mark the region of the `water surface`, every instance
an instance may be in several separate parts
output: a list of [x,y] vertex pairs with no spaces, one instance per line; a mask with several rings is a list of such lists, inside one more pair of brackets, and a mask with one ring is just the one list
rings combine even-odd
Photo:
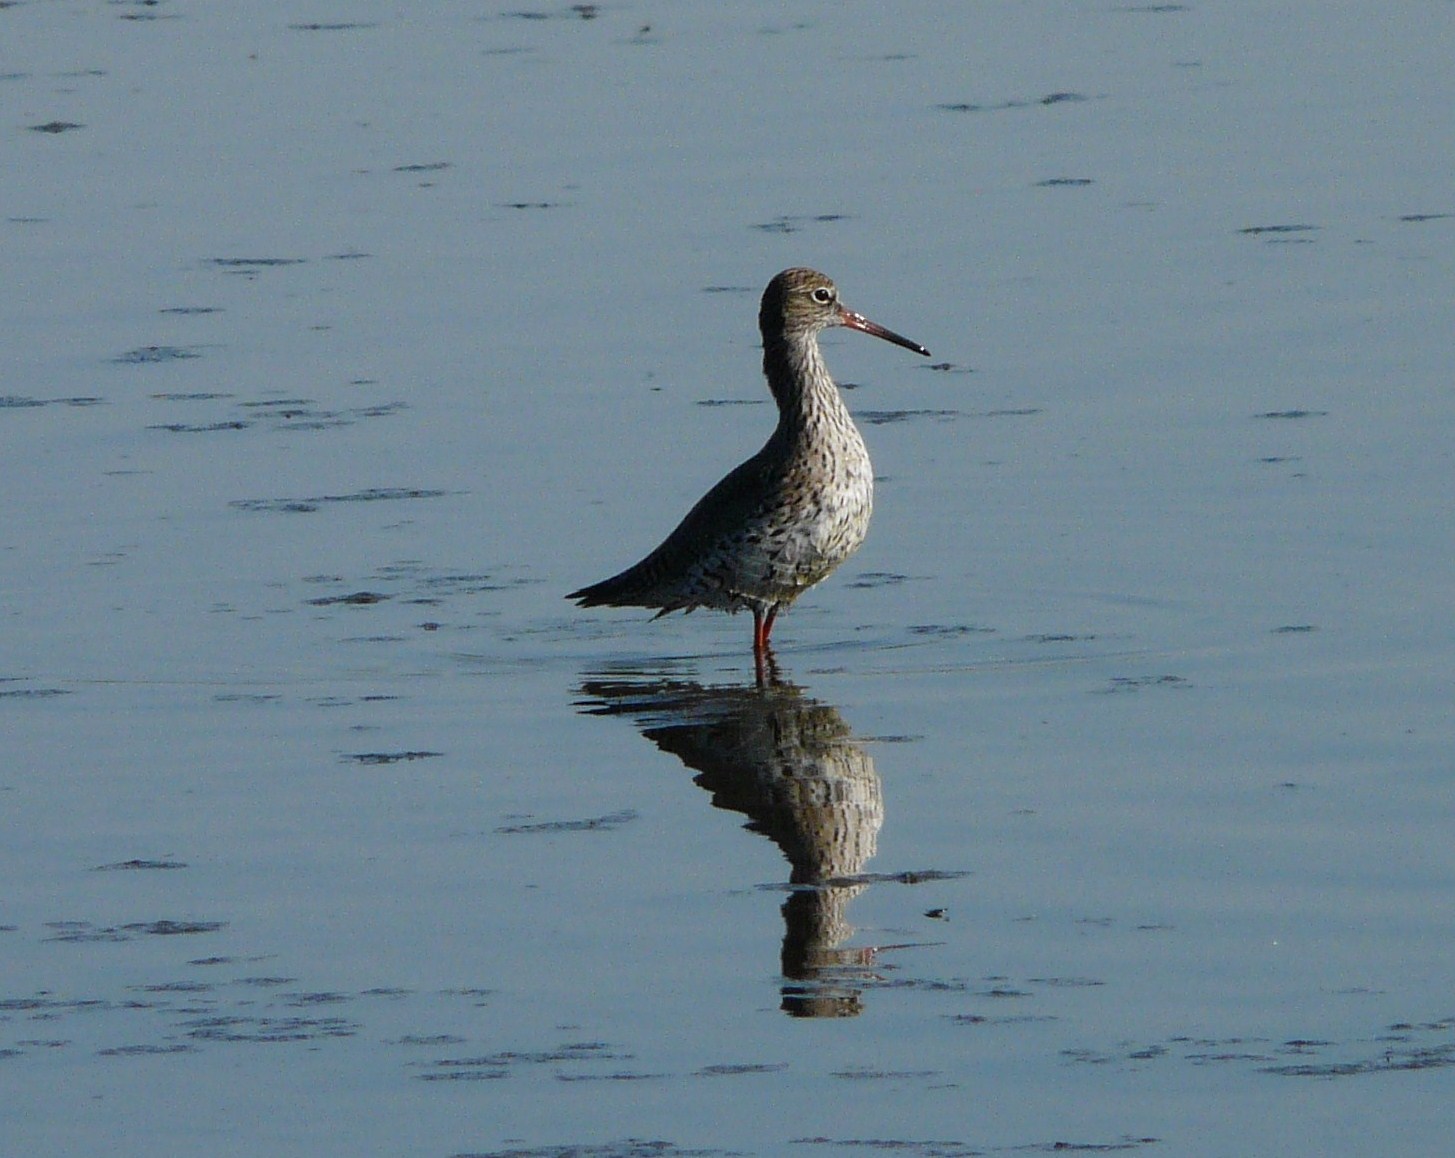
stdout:
[[[1455,133],[1446,6],[988,4],[310,8],[32,2],[0,10],[5,152],[0,430],[8,483],[0,529],[0,720],[9,756],[0,775],[0,1111],[16,1153],[541,1155],[1147,1153],[1429,1154],[1445,1144],[1455,1036],[1451,959],[1452,426],[1448,306],[1455,294],[1455,206],[1441,142]],[[824,341],[878,468],[876,522],[864,550],[778,623],[776,684],[755,687],[745,618],[576,611],[562,594],[633,562],[772,427],[753,323],[763,283],[794,263],[829,271],[851,306],[930,347],[930,363],[845,332]]]

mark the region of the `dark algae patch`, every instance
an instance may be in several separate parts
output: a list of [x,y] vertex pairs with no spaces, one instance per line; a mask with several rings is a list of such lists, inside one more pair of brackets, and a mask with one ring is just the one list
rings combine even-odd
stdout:
[[254,499],[234,500],[228,504],[235,509],[253,512],[289,513],[310,513],[330,504],[399,501],[442,497],[450,493],[443,490],[408,488],[371,488],[366,490],[344,494],[315,496],[302,498]]
[[943,103],[936,106],[943,111],[966,113],[976,113],[1035,108],[1036,107],[1083,103],[1093,98],[1075,92],[1059,91],[1037,98],[1013,99],[985,104],[965,102]]
[[638,816],[637,812],[628,809],[590,818],[574,820],[562,820],[509,824],[495,828],[496,833],[509,835],[593,831],[610,831],[634,821]]

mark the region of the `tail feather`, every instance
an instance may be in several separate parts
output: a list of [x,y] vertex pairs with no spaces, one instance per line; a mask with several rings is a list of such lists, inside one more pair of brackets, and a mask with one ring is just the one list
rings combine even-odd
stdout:
[[567,594],[566,598],[575,602],[582,608],[616,605],[618,585],[613,578],[604,581],[578,589]]
[[585,608],[602,606],[659,608],[665,612],[674,608],[664,606],[660,597],[655,595],[650,577],[642,573],[642,567],[638,565],[607,579],[569,593],[566,598],[576,601],[579,606]]

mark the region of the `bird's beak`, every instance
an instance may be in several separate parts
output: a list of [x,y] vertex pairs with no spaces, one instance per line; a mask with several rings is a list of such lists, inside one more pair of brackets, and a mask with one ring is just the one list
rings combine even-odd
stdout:
[[930,356],[930,352],[925,347],[867,319],[858,313],[841,308],[839,321],[841,325],[882,339],[925,356]]

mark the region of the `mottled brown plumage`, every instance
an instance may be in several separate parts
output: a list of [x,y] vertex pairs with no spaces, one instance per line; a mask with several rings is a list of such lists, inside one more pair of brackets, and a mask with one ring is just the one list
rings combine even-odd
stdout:
[[842,307],[833,281],[817,271],[796,267],[776,275],[765,290],[760,309],[764,373],[779,410],[778,426],[762,449],[714,486],[655,551],[622,573],[568,595],[582,606],[637,606],[657,609],[659,615],[705,607],[735,612],[747,607],[754,615],[754,652],[762,656],[777,613],[833,571],[863,543],[872,510],[872,469],[865,445],[821,357],[817,334],[833,326],[851,327],[928,356],[928,350]]

